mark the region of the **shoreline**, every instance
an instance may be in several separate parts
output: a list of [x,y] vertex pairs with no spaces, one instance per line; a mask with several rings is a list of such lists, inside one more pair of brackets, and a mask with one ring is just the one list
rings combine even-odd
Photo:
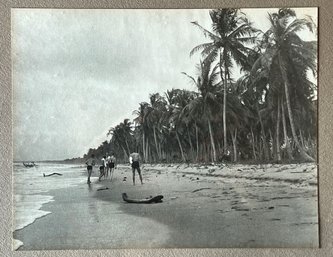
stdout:
[[[75,187],[50,191],[55,201],[43,205],[41,209],[52,212],[52,214],[37,220],[27,227],[13,233],[25,244],[18,250],[71,249],[155,248],[242,247],[318,247],[317,187],[309,183],[316,174],[316,164],[306,164],[307,173],[303,164],[293,170],[298,173],[289,174],[286,178],[307,177],[297,182],[263,180],[274,175],[285,176],[292,167],[276,172],[274,167],[265,167],[266,171],[251,171],[247,165],[239,172],[237,166],[211,171],[211,167],[199,169],[193,175],[193,169],[180,166],[168,167],[161,165],[143,165],[143,173],[144,185],[132,186],[132,174],[129,166],[120,166],[116,169],[112,184],[108,179],[96,183],[98,173],[95,169],[91,188],[85,183]],[[165,199],[162,203],[147,205],[127,204],[120,198],[123,192],[134,198],[144,198],[151,195],[163,194]],[[42,230],[44,226],[50,226],[56,222],[65,226],[54,233]],[[243,177],[218,177],[220,173],[228,174],[243,172]],[[260,175],[259,181],[249,179],[251,175]],[[45,238],[43,242],[37,243],[35,235]],[[97,188],[109,187],[107,190],[97,191]],[[65,235],[68,237],[64,243],[61,238]],[[85,175],[86,171],[79,171],[81,176]],[[84,238],[88,232],[90,241]]]

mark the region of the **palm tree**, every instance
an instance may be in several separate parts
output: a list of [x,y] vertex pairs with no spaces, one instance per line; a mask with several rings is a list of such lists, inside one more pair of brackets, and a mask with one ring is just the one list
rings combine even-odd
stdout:
[[313,32],[313,24],[311,20],[305,19],[297,19],[294,10],[284,8],[273,14],[269,14],[269,20],[272,26],[264,35],[263,41],[266,48],[265,52],[254,65],[252,73],[255,76],[266,68],[268,75],[270,90],[275,90],[282,89],[283,95],[279,95],[279,99],[284,99],[286,106],[293,140],[302,158],[309,161],[314,161],[314,158],[308,155],[300,143],[296,131],[296,127],[293,110],[291,104],[291,100],[296,105],[306,107],[311,111],[312,105],[311,95],[313,92],[313,84],[307,78],[307,71],[311,69],[315,75],[316,71],[316,42],[307,42],[302,40],[296,33],[306,28]]
[[120,128],[122,131],[122,135],[124,139],[127,150],[128,156],[129,156],[131,152],[131,148],[130,145],[132,142],[132,132],[131,128],[132,124],[129,119],[124,119],[124,121],[119,124]]
[[153,133],[156,152],[158,159],[161,160],[161,148],[160,141],[159,139],[164,116],[161,114],[165,113],[166,109],[166,101],[163,96],[162,97],[159,93],[155,93],[150,95],[150,107],[149,105],[150,110],[147,116],[148,123],[151,128],[153,129]]
[[139,104],[139,109],[132,112],[132,113],[138,116],[133,120],[136,125],[136,130],[137,128],[140,132],[142,139],[142,150],[143,158],[145,162],[148,161],[148,155],[146,149],[146,136],[148,131],[148,127],[147,118],[149,110],[148,111],[149,104],[145,102],[143,102]]
[[213,33],[201,26],[196,22],[191,22],[202,31],[205,36],[209,38],[212,42],[201,44],[192,49],[189,55],[192,55],[198,51],[200,51],[205,60],[212,62],[218,59],[221,79],[224,83],[223,116],[224,153],[226,152],[228,147],[227,140],[227,121],[226,112],[227,100],[228,82],[230,81],[233,67],[233,60],[242,67],[248,68],[247,55],[252,50],[245,45],[253,42],[254,43],[256,39],[255,33],[258,32],[241,12],[239,9],[232,9],[230,8],[226,9],[219,9],[210,11],[210,16],[213,23],[212,26]]
[[184,109],[188,102],[192,100],[194,96],[194,92],[186,90],[177,89],[173,89],[169,90],[165,93],[167,105],[166,106],[166,110],[162,116],[164,121],[163,128],[164,137],[166,140],[166,147],[173,152],[172,146],[178,145],[178,146],[183,162],[187,161],[188,157],[185,153],[186,148],[187,144],[190,145],[191,152],[193,153],[191,139],[190,137],[186,142],[186,138],[185,133],[189,137],[188,118],[184,113]]
[[124,121],[114,127],[110,128],[107,134],[107,136],[111,135],[112,137],[110,141],[110,143],[115,145],[119,147],[123,150],[124,154],[124,157],[127,158],[131,151],[130,143],[131,144],[133,140],[133,132],[131,128],[132,123],[131,123],[129,119],[124,119]]
[[190,78],[199,91],[199,96],[191,101],[186,108],[188,108],[190,115],[197,117],[202,114],[202,119],[206,120],[208,126],[212,151],[212,161],[216,163],[217,157],[216,148],[214,138],[212,126],[212,121],[214,116],[216,116],[216,112],[219,108],[217,102],[216,94],[218,87],[216,82],[217,80],[218,73],[216,72],[217,66],[216,66],[211,70],[212,63],[207,60],[202,62],[197,66],[198,76],[197,80],[183,72],[183,74]]

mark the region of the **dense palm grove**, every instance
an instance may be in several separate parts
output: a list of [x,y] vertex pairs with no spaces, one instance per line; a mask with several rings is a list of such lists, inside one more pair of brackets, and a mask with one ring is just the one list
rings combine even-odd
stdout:
[[[110,142],[106,141],[96,149],[89,149],[88,155],[93,153],[99,157],[107,152],[114,151],[119,160],[126,161],[130,153],[134,151],[139,152],[145,162],[220,162],[226,160],[237,162],[275,162],[314,161],[316,157],[317,104],[316,97],[316,85],[308,79],[310,71],[316,78],[317,50],[317,41],[303,41],[297,33],[305,28],[313,33],[314,26],[310,17],[300,20],[292,9],[281,9],[276,13],[269,14],[270,29],[265,32],[257,30],[239,9],[217,9],[209,12],[212,23],[211,31],[204,28],[196,22],[192,23],[205,38],[207,42],[194,47],[189,55],[200,55],[202,60],[197,66],[197,74],[194,76],[184,73],[184,82],[190,81],[196,87],[195,91],[180,89],[171,89],[164,93],[154,93],[149,96],[149,102],[142,102],[134,112],[135,120],[127,119],[109,130]],[[240,68],[242,76],[236,80],[231,72]]]

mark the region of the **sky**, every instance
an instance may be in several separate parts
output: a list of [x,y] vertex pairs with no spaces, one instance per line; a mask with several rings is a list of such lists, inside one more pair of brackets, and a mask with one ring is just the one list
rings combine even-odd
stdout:
[[[189,53],[195,46],[209,41],[202,34],[191,22],[195,21],[209,30],[211,26],[208,10],[184,9],[161,9],[157,10],[123,9],[12,9],[12,39],[13,127],[14,160],[26,161],[57,160],[82,156],[91,148],[97,148],[103,141],[111,139],[106,136],[109,129],[127,118],[134,119],[133,113],[139,106],[139,102],[149,102],[149,94],[158,92],[162,94],[171,88],[195,89],[183,72],[196,76],[195,66],[200,60],[199,54],[190,57]],[[256,28],[266,31],[269,27],[267,12],[274,12],[278,9],[262,9],[242,9]],[[317,8],[295,8],[298,18],[308,15],[317,20]],[[303,39],[315,40],[317,35],[301,32]],[[234,75],[238,76],[239,72],[235,70]]]

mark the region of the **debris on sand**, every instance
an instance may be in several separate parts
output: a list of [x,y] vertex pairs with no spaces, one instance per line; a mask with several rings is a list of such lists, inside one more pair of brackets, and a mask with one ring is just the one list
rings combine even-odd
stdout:
[[46,177],[56,175],[61,176],[64,174],[59,173],[55,173],[47,174],[43,173],[43,176]]
[[154,203],[158,203],[162,202],[163,196],[164,195],[158,195],[154,197],[147,198],[141,199],[132,199],[128,198],[127,194],[126,193],[122,193],[122,197],[125,202],[130,203],[147,204]]
[[206,188],[202,188],[198,189],[192,191],[192,193],[196,192],[207,189],[212,189],[207,187]]
[[105,188],[98,188],[97,191],[108,190],[110,188],[107,187],[103,187]]

